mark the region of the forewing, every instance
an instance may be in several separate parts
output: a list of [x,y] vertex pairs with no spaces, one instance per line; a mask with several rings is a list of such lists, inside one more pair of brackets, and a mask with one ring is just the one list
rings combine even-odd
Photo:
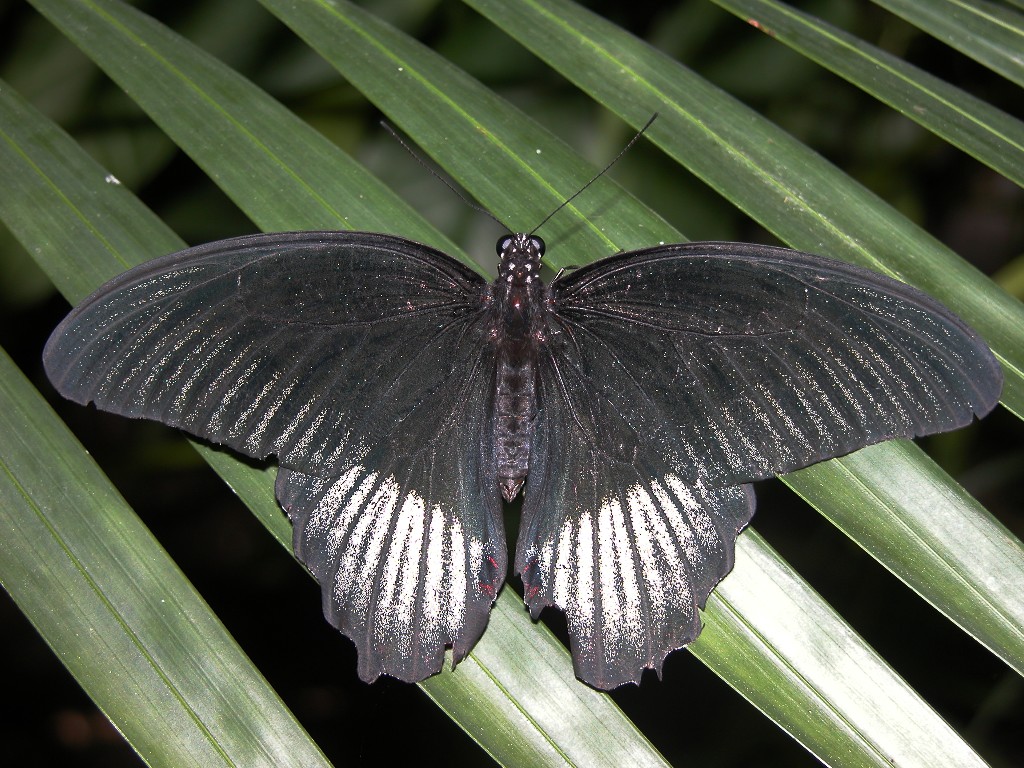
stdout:
[[688,468],[652,447],[636,451],[628,461],[611,458],[592,438],[602,428],[577,408],[573,398],[578,388],[588,386],[564,357],[543,354],[540,363],[540,403],[516,555],[516,569],[523,577],[525,598],[535,618],[546,605],[555,605],[566,613],[576,676],[597,688],[608,689],[639,680],[644,667],[660,671],[666,655],[694,640],[702,628],[699,613],[711,591],[733,566],[735,538],[753,514],[754,498],[750,485],[713,488],[685,480]]
[[987,346],[955,315],[922,292],[873,272],[786,249],[731,243],[692,243],[627,253],[581,269],[553,283],[548,347],[577,381],[565,394],[574,412],[591,411],[602,418],[580,420],[609,455],[627,458],[641,446],[653,445],[670,457],[686,481],[722,486],[780,474],[884,440],[924,435],[963,426],[995,407],[1001,388],[1002,372]]
[[485,627],[490,607],[505,578],[507,557],[487,408],[493,386],[494,358],[473,361],[463,354],[464,375],[449,397],[435,405],[450,414],[440,433],[422,435],[417,450],[411,452],[381,443],[361,458],[347,463],[338,476],[318,477],[285,469],[279,471],[276,495],[294,524],[294,550],[321,584],[325,617],[358,646],[360,678],[370,683],[382,673],[413,683],[441,669],[446,644],[453,646],[454,662],[458,662],[477,640]]
[[250,236],[197,247],[151,261],[112,280],[74,309],[53,333],[44,351],[44,364],[51,380],[64,397],[127,416],[151,418],[256,457],[278,454],[280,465],[318,475],[341,471],[349,457],[361,455],[384,441],[392,444],[396,453],[415,450],[417,439],[439,431],[446,414],[431,404],[464,375],[465,360],[450,352],[455,345],[482,342],[483,278],[434,249],[399,238],[367,233],[299,232]]

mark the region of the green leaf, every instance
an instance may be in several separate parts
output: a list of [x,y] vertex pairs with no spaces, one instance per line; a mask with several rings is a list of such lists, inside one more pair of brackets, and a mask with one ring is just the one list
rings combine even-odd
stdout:
[[[150,765],[279,765],[292,759],[309,766],[330,764],[160,546],[5,353],[0,358],[0,427],[6,437],[0,446],[0,521],[0,581],[89,695]],[[65,258],[62,282],[74,283],[70,275],[120,272],[116,254],[177,247],[178,240],[69,138],[0,84],[0,168],[10,182],[0,204],[0,217],[39,253],[55,247],[81,258]]]
[[[985,764],[858,635],[762,542],[749,532],[738,541],[736,566],[728,578],[729,590],[719,588],[709,599],[705,630],[690,650],[733,685],[739,693],[774,718],[826,765],[851,765],[980,766]],[[764,646],[782,662],[774,665],[746,663],[748,650]],[[766,610],[778,617],[776,621],[754,623],[743,618]],[[810,717],[796,717],[797,710],[810,707]]]
[[[488,210],[497,212],[511,231],[529,231],[591,178],[595,170],[560,139],[543,129],[529,115],[508,103],[429,49],[351,3],[330,1],[297,4],[276,0],[261,0],[417,143]],[[641,247],[667,235],[680,239],[659,215],[636,202],[635,198],[608,177],[603,177],[544,226],[546,241],[558,244],[544,260],[553,268],[576,265],[622,249]]]
[[[900,441],[889,444],[872,446],[826,465],[815,465],[788,475],[787,481],[803,497],[925,599],[1024,676],[1024,551],[1019,540],[932,462],[922,462],[921,450],[912,443]],[[845,489],[866,481],[870,483],[870,504],[863,495],[844,492],[844,487],[833,482],[834,471],[847,472],[851,482]]]
[[925,3],[918,0],[873,0],[876,4],[896,14],[1024,88],[1024,61],[1019,54],[1024,48],[1024,14],[996,3],[983,0],[931,0]]
[[772,38],[791,47],[879,99],[949,142],[967,152],[1017,184],[1024,186],[1024,124],[985,102],[881,50],[810,15],[773,0],[713,0]]
[[[151,765],[279,765],[290,758],[309,766],[329,764],[177,568],[5,353],[0,355],[0,428],[5,436],[0,449],[0,581],[94,701]],[[10,181],[0,213],[29,243],[68,234],[85,247],[82,272],[102,271],[118,239],[125,248],[141,245],[119,226],[102,224],[91,218],[105,208],[94,198],[119,201],[114,213],[137,217],[134,234],[155,235],[160,226],[69,139],[0,84],[0,166]],[[86,187],[92,195],[71,202]]]

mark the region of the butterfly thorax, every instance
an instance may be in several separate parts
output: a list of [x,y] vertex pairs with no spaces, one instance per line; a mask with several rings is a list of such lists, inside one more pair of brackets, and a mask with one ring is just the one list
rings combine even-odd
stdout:
[[501,238],[497,245],[500,258],[499,275],[493,287],[496,316],[495,338],[497,346],[496,395],[493,426],[498,482],[505,500],[511,500],[517,495],[529,471],[530,448],[537,412],[537,360],[544,324],[543,284],[539,277],[540,263],[544,248],[543,241],[533,235],[515,234]]

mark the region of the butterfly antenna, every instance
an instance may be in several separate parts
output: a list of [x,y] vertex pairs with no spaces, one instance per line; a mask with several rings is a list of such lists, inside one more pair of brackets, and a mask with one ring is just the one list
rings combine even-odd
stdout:
[[659,113],[655,112],[646,123],[611,161],[600,171],[583,186],[552,211],[535,227],[528,234],[532,235],[557,213],[565,207],[608,171],[641,137],[658,117]]
[[506,225],[498,219],[489,211],[469,199],[449,180],[442,175],[433,167],[423,159],[420,154],[407,143],[390,124],[382,120],[380,124],[418,163],[456,195],[463,202],[471,208],[486,215],[502,227],[507,229]]

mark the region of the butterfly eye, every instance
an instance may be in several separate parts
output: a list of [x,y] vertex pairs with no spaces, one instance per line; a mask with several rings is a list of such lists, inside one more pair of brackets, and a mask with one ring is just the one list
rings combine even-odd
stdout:
[[534,236],[530,237],[531,246],[535,249],[539,256],[544,257],[546,247],[544,242],[541,238]]
[[496,251],[499,257],[503,255],[512,244],[514,238],[510,235],[506,235],[500,238],[499,238],[496,244]]

